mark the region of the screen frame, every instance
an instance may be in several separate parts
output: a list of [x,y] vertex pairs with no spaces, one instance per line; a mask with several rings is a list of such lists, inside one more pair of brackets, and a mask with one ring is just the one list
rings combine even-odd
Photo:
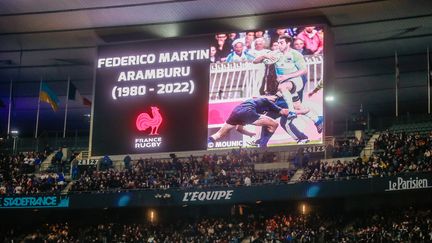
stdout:
[[[185,35],[181,33],[176,36],[164,38],[162,37],[139,39],[135,39],[120,41],[113,43],[98,45],[95,50],[95,57],[93,79],[92,104],[94,104],[95,96],[97,65],[98,55],[100,48],[111,46],[122,46],[129,44],[146,43],[161,40],[180,40],[188,38],[200,37],[214,35],[217,33],[241,32],[254,31],[258,29],[263,29],[286,28],[291,26],[296,27],[304,27],[308,25],[321,26],[324,31],[324,49],[323,54],[326,60],[323,65],[325,71],[323,77],[325,81],[325,89],[323,89],[323,116],[325,119],[321,145],[325,143],[325,137],[332,132],[333,122],[329,116],[328,106],[325,100],[326,94],[334,91],[334,86],[332,81],[328,82],[325,80],[331,80],[334,72],[334,36],[330,28],[329,21],[323,16],[304,17],[296,18],[290,18],[283,14],[270,15],[254,16],[259,19],[263,19],[255,28],[223,28],[223,26],[211,24],[205,32],[201,32],[202,28],[198,30],[195,28],[198,33],[194,32]],[[91,106],[91,111],[88,158],[98,158],[103,157],[93,155],[94,115],[94,105]],[[144,157],[148,155],[152,156],[157,155],[164,155],[171,152],[178,152],[179,151],[170,151],[170,152],[154,153],[138,153],[133,155]],[[230,148],[225,149],[211,150],[207,149],[202,151],[213,153],[224,152]],[[283,150],[283,148],[296,146],[294,145],[282,145],[280,146],[275,146],[276,150]],[[181,153],[190,154],[201,150],[190,150],[188,151],[181,151]],[[291,24],[281,26],[280,22],[286,21]],[[107,155],[125,156],[128,154],[108,154]],[[230,20],[235,21],[235,18],[225,19],[224,21]],[[205,24],[206,21],[202,21],[198,24]],[[259,148],[242,148],[245,149],[261,149]],[[249,17],[240,17],[243,18],[251,18]],[[210,32],[207,30],[215,30]],[[317,144],[310,144],[314,146]]]

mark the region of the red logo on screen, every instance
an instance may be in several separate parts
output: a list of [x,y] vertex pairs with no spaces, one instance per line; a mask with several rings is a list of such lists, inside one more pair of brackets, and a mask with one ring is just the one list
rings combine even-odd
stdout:
[[158,107],[151,107],[152,118],[149,114],[145,113],[142,113],[137,117],[136,122],[136,126],[139,131],[144,131],[148,129],[148,128],[152,128],[151,129],[150,135],[158,135],[158,130],[163,120]]

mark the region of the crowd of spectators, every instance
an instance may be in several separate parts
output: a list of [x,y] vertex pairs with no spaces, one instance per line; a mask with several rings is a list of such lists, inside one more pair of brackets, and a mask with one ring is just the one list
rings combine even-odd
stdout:
[[36,173],[42,163],[47,155],[45,152],[30,152],[26,153],[20,153],[16,155],[6,154],[0,154],[0,194],[17,194],[24,195],[38,193],[56,193],[61,191],[65,185],[65,180],[62,173]]
[[10,231],[3,235],[4,240],[14,240],[26,242],[230,242],[234,243],[247,242],[432,242],[432,213],[430,209],[416,210],[411,208],[405,210],[373,212],[358,215],[342,214],[325,214],[313,213],[304,215],[282,212],[275,215],[253,214],[238,216],[198,219],[189,221],[133,223],[106,223],[91,225],[67,223],[53,223],[44,225],[37,229],[32,229],[30,233]]
[[335,158],[350,157],[359,156],[365,145],[363,140],[362,139],[358,139],[354,137],[355,138],[349,138],[335,141],[335,144],[332,149],[332,157]]
[[260,161],[270,162],[274,160],[274,154],[267,152],[260,154],[256,151],[238,150],[234,150],[224,155],[205,155],[199,158],[192,156],[182,159],[177,158],[167,159],[140,159],[136,161],[132,161],[129,156],[125,157],[125,168],[122,170],[118,170],[111,167],[107,167],[101,170],[95,170],[91,169],[82,173],[78,180],[74,182],[71,191],[102,191],[120,189],[166,188],[187,188],[194,187],[203,188],[215,186],[251,186],[252,184],[283,183],[287,183],[295,171],[286,169],[282,170],[275,170],[255,171],[254,164]]
[[[102,158],[98,166],[83,166],[84,170],[78,171],[78,166],[72,166],[72,176],[75,181],[69,191],[109,191],[154,188],[204,188],[218,186],[247,186],[265,184],[280,184],[290,182],[295,172],[293,169],[265,170],[256,170],[255,164],[272,162],[277,159],[275,154],[265,151],[260,153],[255,150],[241,150],[232,151],[223,155],[206,155],[198,157],[192,156],[185,158],[155,159],[150,158],[146,159],[132,160],[130,156],[125,156],[123,169],[114,168],[112,160],[107,156]],[[298,181],[312,181],[392,176],[400,173],[419,172],[432,172],[432,133],[424,135],[416,134],[394,133],[385,131],[376,139],[374,153],[370,158],[358,158],[347,161],[340,160],[324,161],[310,159],[307,153],[299,152],[292,161],[294,166],[304,171]],[[67,186],[62,172],[50,172],[36,173],[41,163],[47,157],[46,153],[29,152],[16,155],[0,155],[0,194],[17,194],[50,193],[59,192]],[[356,151],[362,142],[356,140],[348,140],[335,147],[340,149],[335,151]],[[59,163],[63,156],[59,149],[53,157],[52,163]]]
[[374,176],[380,176],[391,175],[387,169],[387,165],[381,161],[378,162],[379,159],[375,160],[372,157],[372,160],[364,161],[360,158],[359,158],[348,161],[343,161],[338,160],[334,161],[315,161],[309,162],[305,168],[303,168],[304,171],[302,175],[299,180],[302,181],[312,181],[310,182],[325,180],[345,179],[360,178],[370,178]]
[[[270,162],[274,160],[274,154],[265,152],[260,156],[256,151],[250,152],[243,150],[242,154],[231,153],[224,156],[204,156],[200,158],[192,157],[182,160],[164,161],[153,159],[134,161],[129,158],[125,158],[126,170],[120,171],[112,169],[84,173],[71,189],[75,191],[101,191],[115,189],[169,188],[174,187],[179,188],[221,186],[236,186],[271,183],[286,183],[291,179],[294,171],[288,170],[255,171],[254,164],[259,158],[265,162]],[[383,132],[376,141],[374,154],[368,158],[358,158],[348,161],[335,160],[331,161],[310,160],[304,155],[295,164],[305,170],[299,181],[313,181],[341,179],[364,178],[391,176],[401,173],[418,172],[432,172],[431,158],[432,154],[432,134],[425,135]],[[346,156],[351,156],[356,151],[360,151],[361,141],[352,139],[341,143],[337,151]]]
[[331,161],[310,161],[304,168],[304,172],[300,180],[303,181],[316,181],[330,179],[353,178],[365,178],[389,176],[401,173],[418,172],[432,172],[432,165],[431,161],[432,151],[432,133],[424,135],[417,134],[393,133],[387,131],[382,133],[375,142],[375,153],[369,159],[363,158],[359,158],[349,161],[342,162],[341,160]]
[[295,49],[303,55],[315,55],[323,53],[323,32],[322,28],[315,26],[309,26],[302,28],[281,28],[265,30],[248,31],[239,33],[217,33],[213,42],[210,46],[211,62],[251,62],[257,57],[272,50],[278,50],[278,41],[279,37],[286,36],[292,38],[291,48]]
[[375,149],[378,153],[378,156],[389,163],[395,170],[403,170],[408,166],[410,170],[421,170],[431,164],[432,146],[432,133],[421,135],[417,133],[394,133],[387,131],[382,133],[375,143]]

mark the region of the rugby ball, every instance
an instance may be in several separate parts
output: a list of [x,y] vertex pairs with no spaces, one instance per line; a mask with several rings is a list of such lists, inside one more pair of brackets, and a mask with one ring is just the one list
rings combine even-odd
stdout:
[[277,60],[278,62],[281,56],[281,53],[279,52],[270,52],[269,55],[273,56],[276,58],[268,59],[270,58],[265,58],[262,62],[267,65],[273,64],[277,62]]
[[277,62],[277,60],[275,59],[271,60],[273,59],[267,59],[267,58],[262,61],[262,62],[267,65],[273,64]]

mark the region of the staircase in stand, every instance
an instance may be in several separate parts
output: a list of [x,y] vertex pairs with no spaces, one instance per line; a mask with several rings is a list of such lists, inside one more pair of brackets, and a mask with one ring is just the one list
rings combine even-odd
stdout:
[[49,167],[50,167],[51,163],[52,160],[55,155],[55,153],[52,153],[41,163],[39,171],[42,172],[46,171]]
[[69,180],[67,185],[66,186],[62,191],[61,193],[64,194],[68,194],[68,193],[72,187],[75,182],[70,180]]
[[374,145],[376,140],[380,135],[380,132],[375,132],[371,137],[364,148],[361,152],[360,155],[360,157],[364,157],[365,156],[369,158],[372,154],[374,149]]
[[303,175],[304,171],[303,169],[298,169],[290,180],[290,183],[294,183],[298,181],[301,177]]
[[89,157],[89,151],[81,151],[81,152],[78,157],[81,159],[88,159]]

